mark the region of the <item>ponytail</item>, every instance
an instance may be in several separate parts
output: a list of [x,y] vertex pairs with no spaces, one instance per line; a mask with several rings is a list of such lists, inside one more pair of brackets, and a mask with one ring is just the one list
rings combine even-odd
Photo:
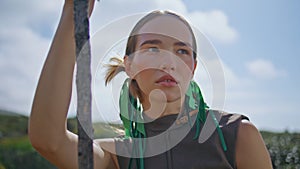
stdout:
[[[104,65],[107,67],[105,78],[105,85],[106,85],[119,73],[123,71],[125,71],[125,66],[123,61],[124,60],[117,57],[114,57],[110,59],[110,62],[115,62],[115,64],[108,64]],[[129,83],[130,83],[129,88],[130,93],[136,98],[140,98],[139,99],[142,103],[143,99],[143,97],[139,87],[135,79],[131,79]]]
[[125,71],[125,66],[123,62],[123,59],[121,59],[117,57],[114,57],[110,59],[110,62],[115,62],[115,64],[108,64],[106,65],[107,69],[105,77],[105,85],[106,85],[119,73],[123,71]]

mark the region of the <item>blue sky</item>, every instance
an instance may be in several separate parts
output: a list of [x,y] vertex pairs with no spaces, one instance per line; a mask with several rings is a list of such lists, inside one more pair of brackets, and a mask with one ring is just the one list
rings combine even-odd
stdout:
[[[291,131],[300,131],[298,104],[300,100],[299,92],[300,86],[299,70],[300,42],[300,2],[296,0],[285,1],[281,0],[276,1],[266,0],[262,1],[254,0],[249,1],[223,0],[213,0],[209,1],[199,0],[148,0],[104,0],[96,4],[94,13],[91,19],[91,33],[95,34],[108,23],[135,13],[147,12],[156,9],[169,9],[181,14],[189,20],[191,24],[203,31],[215,48],[223,65],[226,83],[226,97],[224,111],[242,113],[250,117],[251,121],[260,129],[280,131],[287,129]],[[3,81],[0,85],[0,108],[28,115],[30,110],[39,75],[58,21],[63,3],[59,0],[53,0],[48,2],[35,0],[30,1],[2,0],[0,4],[0,17],[1,21],[0,28],[0,77]],[[210,94],[207,87],[203,84],[203,91],[209,103]],[[113,117],[108,119],[113,119],[118,116],[116,110]],[[106,92],[107,96],[113,94]],[[104,111],[115,111],[108,109]]]

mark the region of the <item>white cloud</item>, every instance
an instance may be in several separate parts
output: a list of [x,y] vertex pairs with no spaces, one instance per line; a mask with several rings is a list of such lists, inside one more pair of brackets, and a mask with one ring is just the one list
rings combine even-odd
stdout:
[[246,64],[246,67],[250,74],[256,77],[263,79],[273,79],[279,77],[285,76],[286,74],[287,73],[283,70],[276,68],[275,67],[272,62],[267,60],[261,59],[256,59]]
[[31,102],[37,81],[39,73],[41,69],[43,61],[45,57],[48,46],[49,41],[39,36],[30,30],[25,28],[20,27],[16,29],[7,29],[5,30],[1,29],[0,37],[1,43],[0,61],[1,65],[0,70],[0,76],[2,83],[0,83],[0,96],[1,100],[0,107],[20,112],[27,113],[29,112],[31,106]]
[[46,4],[40,1],[19,2],[14,0],[11,1],[1,1],[0,4],[2,10],[0,12],[0,18],[2,23],[0,26],[0,78],[2,82],[0,85],[0,108],[7,109],[25,114],[28,114],[30,110],[33,97],[39,74],[49,46],[50,40],[43,36],[43,27],[48,31],[51,29],[45,27],[53,25],[55,12],[59,15],[57,11],[61,10],[57,1],[51,1]]
[[187,9],[184,3],[180,0],[163,0],[165,1],[159,0],[155,0],[156,5],[158,9],[171,10],[177,13],[184,14],[188,13],[187,12]]
[[14,0],[5,0],[0,2],[1,10],[0,12],[1,26],[3,28],[9,29],[11,27],[15,27],[19,26],[24,27],[36,28],[35,32],[40,28],[45,28],[50,26],[52,30],[55,27],[53,27],[61,9],[62,9],[62,4],[61,6],[62,1],[58,0],[44,1],[33,0],[26,2]]
[[210,38],[214,39],[217,41],[224,43],[232,43],[236,41],[238,37],[238,33],[234,28],[230,26],[228,22],[228,18],[225,13],[219,10],[214,10],[212,11],[206,12],[202,12],[198,11],[190,13],[187,13],[187,15],[190,19],[192,24],[198,28],[203,32]]
[[[161,10],[170,10],[175,12],[183,16],[190,21],[191,25],[200,30],[210,38],[218,42],[225,43],[232,43],[236,41],[238,37],[238,33],[229,23],[227,15],[223,11],[219,10],[205,11],[194,11],[192,12],[188,11],[185,5],[182,0],[163,0],[165,1],[157,0],[152,1],[142,0],[136,1],[114,0],[109,1],[102,1],[98,4],[95,5],[100,7],[96,8],[93,14],[92,19],[92,30],[96,30],[111,21],[136,13],[143,13],[158,9]],[[143,4],[143,6],[136,7],[137,4]]]

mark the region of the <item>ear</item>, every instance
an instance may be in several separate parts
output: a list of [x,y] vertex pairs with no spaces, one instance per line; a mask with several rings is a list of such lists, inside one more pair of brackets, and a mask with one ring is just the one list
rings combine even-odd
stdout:
[[192,73],[194,76],[195,69],[196,71],[197,64],[197,60],[195,58],[194,65]]
[[134,78],[132,77],[131,64],[131,60],[130,60],[128,55],[125,55],[123,59],[124,61],[125,70],[126,74],[130,77],[128,78]]

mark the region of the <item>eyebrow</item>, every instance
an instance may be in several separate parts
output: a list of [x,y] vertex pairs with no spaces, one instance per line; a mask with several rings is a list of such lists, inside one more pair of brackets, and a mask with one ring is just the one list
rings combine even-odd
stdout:
[[148,44],[161,44],[162,42],[162,41],[155,39],[153,40],[147,40],[143,42],[140,46],[142,46]]
[[[142,46],[148,44],[162,44],[162,41],[161,41],[157,39],[152,39],[154,40],[147,40],[143,42],[140,46]],[[177,46],[184,46],[191,47],[193,46],[189,43],[187,43],[179,41],[180,42],[175,42],[174,45]]]
[[179,46],[183,46],[192,47],[190,43],[180,42],[175,42],[174,45]]

